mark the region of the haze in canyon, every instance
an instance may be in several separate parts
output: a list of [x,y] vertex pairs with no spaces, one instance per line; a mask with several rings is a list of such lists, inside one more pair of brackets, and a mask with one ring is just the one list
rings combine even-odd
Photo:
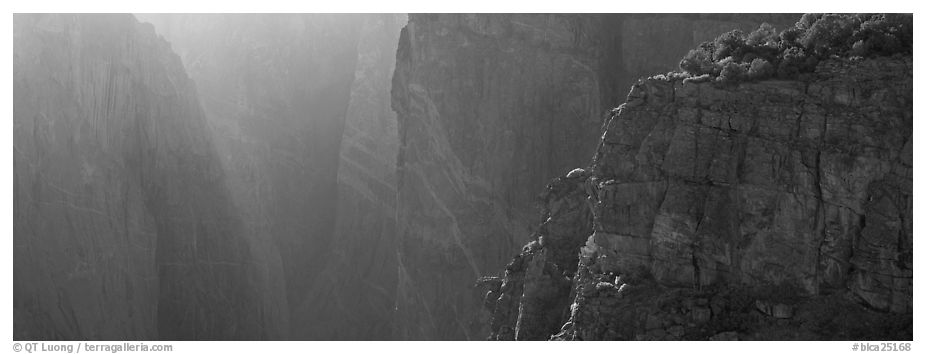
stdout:
[[15,14],[13,18],[14,340],[734,340],[912,340],[912,14]]

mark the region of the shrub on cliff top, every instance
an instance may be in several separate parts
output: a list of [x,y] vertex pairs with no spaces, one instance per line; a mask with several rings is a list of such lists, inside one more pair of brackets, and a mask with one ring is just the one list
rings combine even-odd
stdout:
[[714,66],[713,56],[714,46],[712,42],[706,42],[701,44],[698,48],[689,51],[687,55],[685,55],[679,64],[679,67],[684,71],[689,73],[693,76],[697,76],[705,74],[712,74]]
[[693,77],[709,75],[718,83],[734,83],[746,80],[758,80],[775,77],[786,78],[813,71],[821,60],[841,56],[859,56],[863,57],[888,56],[895,54],[912,54],[913,23],[911,14],[805,14],[794,26],[778,32],[771,25],[764,23],[749,34],[736,30],[719,35],[715,40],[703,43],[685,55],[679,64],[679,68]]
[[771,77],[775,74],[775,68],[773,64],[764,59],[760,58],[756,58],[749,64],[749,68],[747,73],[747,77],[752,80],[759,80]]
[[725,83],[730,83],[742,81],[746,78],[746,74],[750,68],[748,63],[743,63],[737,62],[730,57],[727,57],[719,63],[721,68],[721,72],[717,79],[718,82]]
[[736,60],[741,59],[746,45],[746,36],[741,30],[734,30],[721,35],[714,40],[714,45],[715,49],[713,55],[713,61],[720,61],[730,57]]

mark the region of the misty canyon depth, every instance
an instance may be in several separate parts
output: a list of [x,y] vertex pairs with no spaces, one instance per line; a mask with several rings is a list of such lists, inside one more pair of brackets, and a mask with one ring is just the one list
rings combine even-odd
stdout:
[[19,340],[912,340],[913,149],[912,14],[16,14],[13,18],[13,233],[13,338]]

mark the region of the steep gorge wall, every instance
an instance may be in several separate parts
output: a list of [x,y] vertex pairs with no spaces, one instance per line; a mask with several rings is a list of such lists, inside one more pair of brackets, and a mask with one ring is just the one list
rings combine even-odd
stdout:
[[331,340],[388,340],[393,338],[396,275],[395,230],[395,168],[398,146],[396,114],[392,111],[390,90],[399,32],[408,20],[405,14],[378,14],[365,16],[358,46],[358,58],[341,144],[338,177],[337,219],[331,249],[332,255],[312,287],[307,302],[312,304],[309,317],[313,319],[309,333],[315,338]]
[[393,88],[393,105],[398,117],[400,143],[397,176],[396,226],[398,250],[397,339],[483,339],[490,333],[478,310],[480,291],[473,287],[473,280],[502,267],[534,230],[536,194],[548,181],[594,154],[606,110],[620,103],[628,88],[636,79],[675,68],[683,53],[698,43],[735,28],[750,29],[765,21],[775,24],[792,24],[798,15],[634,15],[450,14],[413,14],[400,39]]
[[260,258],[255,257],[253,241],[244,230],[234,206],[193,85],[179,59],[149,25],[141,25],[131,15],[15,15],[14,20],[14,305],[14,339],[31,340],[254,339],[272,338],[277,330],[265,294],[271,290]]
[[[525,301],[527,311],[507,308],[517,322],[549,324],[543,328],[523,327],[525,338],[541,338],[559,326],[573,279],[547,280],[544,273],[578,271],[571,250],[586,241],[592,211],[583,209],[583,186],[562,182],[541,197],[544,217],[564,214],[534,229],[536,193],[546,181],[593,155],[606,109],[616,104],[636,78],[674,68],[686,48],[733,28],[750,29],[763,20],[787,23],[788,15],[412,15],[397,56],[393,56],[403,15],[143,15],[171,44],[158,40],[151,30],[125,16],[125,23],[100,28],[95,20],[35,20],[17,28],[16,86],[15,160],[16,329],[25,338],[125,338],[482,339],[490,332],[479,313],[481,291],[473,287],[474,279],[498,270],[529,236],[547,235],[527,249],[553,248],[546,257],[561,268],[530,273],[527,288],[552,294]],[[882,288],[885,278],[859,277],[859,288]],[[112,308],[119,325],[102,322],[99,314]],[[128,139],[127,131],[157,136],[151,139]],[[71,136],[67,151],[53,136]],[[45,103],[50,96],[69,105],[63,108]],[[172,50],[178,53],[195,86],[187,77]],[[62,245],[62,250],[42,250],[45,244]],[[87,235],[84,239],[60,240],[66,235]],[[881,290],[872,290],[871,298],[884,298]],[[139,116],[130,124],[113,120]],[[390,97],[397,114],[386,108]],[[486,282],[501,287],[501,278]]]
[[[356,75],[367,75],[359,67],[370,53],[359,53],[358,48],[363,31],[390,31],[385,27],[363,28],[373,16],[358,15],[309,14],[165,14],[140,16],[143,20],[151,22],[179,54],[197,87],[237,204],[244,214],[245,228],[261,238],[263,256],[275,263],[267,271],[279,287],[278,312],[288,319],[289,339],[329,338],[318,336],[320,323],[313,317],[321,303],[314,295],[323,269],[343,255],[333,251],[338,207],[340,150]],[[379,235],[372,232],[368,235],[375,240]]]
[[[571,190],[548,199],[547,227],[507,268],[503,277],[488,279],[486,305],[492,313],[493,338],[500,339],[724,339],[877,339],[912,340],[912,57],[896,56],[888,58],[826,61],[800,79],[765,81],[718,88],[712,84],[651,79],[634,86],[626,102],[612,113],[588,172],[577,171],[555,181],[547,190]],[[572,254],[572,258],[557,258],[553,254]],[[590,212],[593,218],[576,218]]]

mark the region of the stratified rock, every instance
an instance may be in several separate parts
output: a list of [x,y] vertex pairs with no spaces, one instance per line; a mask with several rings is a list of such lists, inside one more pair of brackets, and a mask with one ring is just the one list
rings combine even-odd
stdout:
[[[561,308],[573,325],[550,335],[557,339],[609,340],[615,339],[687,339],[732,339],[731,335],[711,331],[746,331],[753,339],[907,338],[912,335],[912,222],[912,164],[910,156],[912,133],[912,59],[909,55],[863,59],[831,59],[820,64],[814,72],[792,80],[773,80],[726,86],[661,78],[646,79],[633,87],[627,102],[612,113],[589,171],[585,192],[592,204],[593,230],[578,254],[572,304]],[[597,285],[615,275],[631,287],[622,297],[611,297]],[[530,303],[527,292],[507,303]],[[585,210],[586,206],[564,207],[563,214]],[[506,308],[498,307],[492,316],[511,316]],[[776,319],[771,323],[760,312]],[[530,266],[520,272],[531,274]],[[583,224],[571,224],[577,231]]]
[[[912,176],[901,158],[912,131],[910,58],[896,57],[864,60],[833,60],[820,66],[815,73],[796,81],[769,81],[727,88],[653,80],[642,83],[643,104],[635,107],[624,106],[610,121],[593,164],[593,176],[616,181],[612,193],[595,207],[596,230],[643,240],[639,246],[615,247],[595,242],[622,261],[605,266],[615,273],[637,268],[646,269],[659,283],[686,286],[706,286],[729,283],[751,285],[790,284],[812,296],[826,289],[851,289],[874,307],[897,312],[910,312],[912,271],[904,268],[901,257],[912,250],[911,229],[905,229],[903,221],[909,219]],[[874,261],[867,255],[875,253],[888,262]],[[871,242],[876,234],[883,242]],[[894,235],[885,240],[885,230]]]
[[[482,339],[487,335],[486,320],[479,317],[480,300],[484,294],[473,290],[472,281],[501,267],[533,231],[535,191],[592,155],[600,137],[604,113],[623,99],[627,87],[639,78],[673,69],[689,47],[733,28],[753,28],[764,20],[777,23],[794,23],[797,15],[748,17],[685,15],[650,15],[414,14],[401,35],[393,84],[393,107],[397,113],[400,144],[397,177],[397,226],[399,277],[397,300],[399,339]],[[491,337],[514,336],[507,325],[499,328],[508,332]]]
[[235,209],[193,85],[179,59],[149,25],[140,24],[131,15],[19,15],[14,15],[14,148],[14,258],[13,307],[14,339],[23,340],[265,339],[274,336],[274,319],[264,311],[270,289],[261,259],[254,256],[254,246]]
[[[570,315],[569,309],[564,309],[575,295],[572,290],[572,280],[576,272],[575,252],[582,245],[583,239],[575,236],[587,234],[590,230],[590,212],[583,189],[584,179],[559,178],[553,181],[547,188],[542,198],[547,221],[541,225],[539,233],[547,241],[545,246],[536,248],[526,248],[506,268],[498,300],[488,306],[493,315],[491,322],[492,335],[488,339],[499,340],[544,340],[549,338],[550,334],[562,328],[571,327],[562,324]],[[610,291],[616,295],[617,291],[613,282],[601,281],[587,288],[591,291]],[[558,204],[567,206],[554,209]]]

